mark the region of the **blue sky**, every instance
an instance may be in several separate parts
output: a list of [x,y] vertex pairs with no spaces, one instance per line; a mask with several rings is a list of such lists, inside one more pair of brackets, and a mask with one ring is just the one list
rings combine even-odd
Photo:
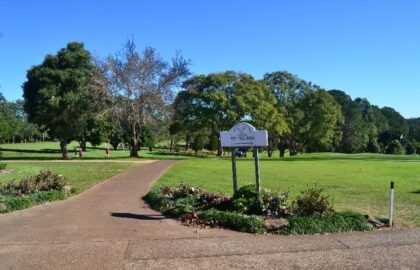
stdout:
[[306,80],[311,81],[327,89],[342,89],[353,97],[367,97],[374,105],[394,107],[406,117],[420,117],[420,2],[416,0],[387,1],[361,0],[342,1],[312,0],[269,1],[227,0],[130,1],[126,0],[90,1],[30,0],[0,0],[0,90],[8,100],[22,97],[21,86],[25,80],[26,72],[32,65],[40,64],[46,54],[56,52],[70,41],[82,41],[93,54],[104,57],[119,50],[128,38],[133,38],[139,49],[149,46],[155,47],[162,57],[168,59],[179,49],[186,58],[192,59],[191,71],[195,74],[232,70],[248,72],[258,79],[266,72],[286,70]]

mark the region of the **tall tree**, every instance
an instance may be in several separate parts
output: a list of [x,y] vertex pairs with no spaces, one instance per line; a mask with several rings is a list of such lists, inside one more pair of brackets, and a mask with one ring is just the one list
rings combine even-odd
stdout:
[[44,125],[50,135],[59,139],[62,155],[64,159],[68,159],[67,146],[68,142],[75,138],[85,126],[85,115],[93,112],[91,104],[95,97],[91,96],[88,90],[93,75],[95,71],[95,67],[92,63],[91,54],[84,47],[83,43],[73,42],[67,44],[66,48],[60,49],[56,55],[47,55],[42,64],[34,66],[27,72],[27,80],[23,86],[25,103],[24,108],[28,116],[28,120],[39,125]]
[[[179,93],[174,104],[175,114],[175,120],[180,122],[176,126],[182,127],[185,133],[194,133],[201,138],[206,134],[208,143],[223,130],[228,130],[235,124],[241,121],[248,121],[257,128],[262,128],[267,129],[272,133],[282,133],[286,128],[283,116],[275,107],[276,101],[274,97],[265,85],[257,81],[251,75],[230,71],[227,72],[196,76],[186,81],[183,85],[184,90]],[[218,152],[218,156],[222,155],[223,150],[219,141]]]
[[182,80],[190,75],[188,67],[190,63],[177,53],[175,57],[169,62],[163,60],[157,53],[155,49],[149,47],[145,49],[140,53],[136,51],[135,43],[129,39],[122,50],[114,56],[109,56],[102,65],[109,82],[109,89],[112,100],[111,110],[115,120],[125,136],[129,139],[131,147],[130,156],[134,157],[138,157],[139,141],[142,127],[146,126],[151,127],[158,127],[163,118],[167,117],[168,109],[168,104],[172,103],[174,96],[174,89],[180,85]]
[[318,86],[304,80],[300,79],[296,76],[285,71],[279,71],[265,74],[263,81],[269,88],[276,98],[277,102],[278,110],[285,113],[288,130],[280,138],[279,144],[280,156],[283,156],[287,146],[290,150],[291,155],[294,155],[308,147],[315,149],[332,144],[340,134],[337,130],[337,125],[341,124],[342,118],[341,113],[337,104],[332,97]]
[[345,92],[338,90],[330,90],[329,92],[334,98],[338,104],[340,104],[344,118],[344,123],[342,126],[342,139],[337,146],[338,150],[342,152],[349,153],[363,152],[367,146],[369,142],[369,135],[370,133],[369,126],[365,120],[364,116],[362,112],[361,107],[358,103],[354,102]]

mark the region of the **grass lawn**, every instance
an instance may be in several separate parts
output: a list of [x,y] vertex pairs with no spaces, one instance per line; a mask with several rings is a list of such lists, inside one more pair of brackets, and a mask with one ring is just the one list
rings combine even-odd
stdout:
[[[2,156],[0,159],[7,160],[54,160],[61,159],[61,153],[59,145],[59,142],[39,142],[35,143],[27,143],[5,144],[0,145],[0,149],[2,152]],[[150,153],[147,148],[142,148],[139,154],[141,158],[150,159],[181,159],[196,157],[193,154],[169,152],[169,150],[156,148]],[[68,145],[69,156],[73,159],[105,159],[105,143],[95,148],[88,143],[86,152],[84,152],[82,158],[75,154],[74,149],[80,145],[76,142],[73,142]],[[110,159],[129,159],[129,149],[113,151],[111,146]]]
[[[388,213],[389,191],[390,180],[395,180],[395,219],[398,227],[420,227],[420,157],[410,156],[398,156],[367,154],[359,154],[351,155],[327,153],[323,154],[307,154],[297,157],[281,159],[275,158],[270,159],[263,155],[260,162],[260,170],[262,187],[273,190],[290,191],[290,201],[309,185],[316,183],[320,186],[325,188],[326,193],[332,197],[336,210],[351,209],[381,217],[385,217]],[[203,187],[210,191],[232,194],[231,163],[229,158],[208,158],[206,159],[193,159],[180,161],[157,182],[156,186],[177,184],[183,182]],[[254,163],[252,157],[244,159],[238,159],[237,165],[239,186],[255,183]]]
[[77,192],[81,192],[115,175],[125,171],[135,166],[140,166],[140,164],[133,163],[109,162],[106,163],[102,162],[37,162],[31,162],[7,162],[7,169],[12,169],[12,173],[5,175],[0,173],[0,184],[3,184],[13,179],[19,180],[26,176],[35,175],[42,169],[49,169],[56,173],[64,175],[71,186],[76,188]]

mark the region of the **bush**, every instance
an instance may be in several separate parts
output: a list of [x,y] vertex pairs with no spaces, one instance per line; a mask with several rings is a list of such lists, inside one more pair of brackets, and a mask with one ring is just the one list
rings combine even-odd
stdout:
[[417,148],[415,144],[416,143],[408,142],[405,145],[405,154],[407,155],[411,155],[416,154]]
[[311,216],[307,217],[301,216],[290,216],[288,220],[289,220],[289,226],[282,229],[281,233],[290,234],[304,234],[327,233],[339,232],[356,231],[368,231],[373,229],[372,225],[364,218],[361,214],[349,211],[344,212],[336,213],[329,216],[320,217],[318,216]]
[[264,215],[270,216],[281,217],[286,216],[290,211],[286,206],[286,202],[288,198],[288,193],[275,192],[271,192],[266,190],[262,190],[259,197],[255,185],[248,185],[242,187],[237,191],[233,197],[232,202],[232,206],[231,210],[241,213],[247,214]]
[[7,165],[8,164],[2,163],[0,163],[0,171],[6,169]]
[[157,192],[163,194],[166,198],[175,200],[179,198],[184,198],[188,196],[196,196],[198,197],[204,191],[199,188],[195,187],[185,184],[180,184],[180,185],[176,187],[166,186],[162,187],[157,190]]
[[232,229],[238,231],[252,233],[262,233],[266,232],[266,228],[263,220],[256,216],[250,216],[242,214],[231,212],[226,212],[212,209],[214,210],[209,210],[204,212],[199,215],[200,218],[206,221],[213,226],[218,226]]
[[319,216],[319,217],[331,214],[334,212],[332,205],[330,202],[328,197],[322,194],[324,188],[318,188],[315,184],[313,187],[309,187],[299,195],[293,203],[293,209],[296,214],[300,216]]
[[27,177],[18,182],[14,180],[11,181],[4,187],[0,191],[2,193],[8,194],[16,196],[23,195],[27,195],[35,193],[42,191],[46,191],[55,190],[61,191],[66,184],[65,178],[61,175],[55,174],[48,170],[41,170],[39,174],[34,176]]
[[191,197],[180,198],[175,201],[170,203],[166,205],[166,209],[162,212],[165,216],[174,217],[182,217],[183,215],[190,214],[194,213],[194,207],[197,203],[197,199],[194,197],[189,196]]
[[403,154],[404,149],[403,148],[401,144],[398,140],[394,140],[390,142],[386,148],[385,154],[392,154],[399,155]]
[[199,195],[199,205],[201,209],[209,209],[214,208],[220,210],[228,210],[230,207],[231,202],[231,198],[229,196],[212,193],[206,192],[203,193]]

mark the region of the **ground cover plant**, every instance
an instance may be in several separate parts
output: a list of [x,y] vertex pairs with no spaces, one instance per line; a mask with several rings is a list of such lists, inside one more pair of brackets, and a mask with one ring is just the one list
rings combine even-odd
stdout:
[[[316,183],[325,188],[325,194],[332,198],[336,210],[341,211],[352,209],[358,212],[367,213],[377,217],[386,217],[388,213],[389,201],[389,184],[392,179],[395,183],[395,206],[394,219],[397,227],[420,227],[420,179],[420,158],[415,156],[404,156],[373,154],[349,154],[321,153],[307,154],[295,157],[277,158],[267,158],[266,152],[261,154],[260,170],[262,187],[272,190],[288,190],[290,198],[295,198],[309,185]],[[226,156],[225,158],[195,159],[181,161],[176,164],[156,182],[155,188],[167,185],[176,185],[181,182],[195,186],[200,186],[208,191],[227,195],[232,194],[231,164],[230,157]],[[237,168],[239,186],[255,183],[255,176],[252,155],[248,155],[248,158],[242,158],[237,161]]]
[[305,234],[350,231],[365,231],[373,228],[361,214],[351,211],[335,212],[329,200],[323,193],[323,190],[317,187],[310,187],[303,191],[292,203],[288,203],[288,192],[273,192],[263,189],[259,195],[254,185],[243,186],[231,197],[214,193],[209,193],[203,189],[183,184],[178,186],[164,186],[149,192],[145,199],[153,208],[160,211],[167,216],[179,218],[188,225],[196,225],[228,228],[242,232],[257,233],[271,232],[285,234]]
[[42,170],[36,175],[26,177],[18,181],[13,180],[4,185],[0,186],[0,203],[4,204],[3,208],[1,212],[9,212],[30,207],[33,205],[49,201],[60,200],[64,199],[70,195],[71,189],[66,190],[65,188],[67,184],[65,177],[62,175],[55,174],[48,170]]

